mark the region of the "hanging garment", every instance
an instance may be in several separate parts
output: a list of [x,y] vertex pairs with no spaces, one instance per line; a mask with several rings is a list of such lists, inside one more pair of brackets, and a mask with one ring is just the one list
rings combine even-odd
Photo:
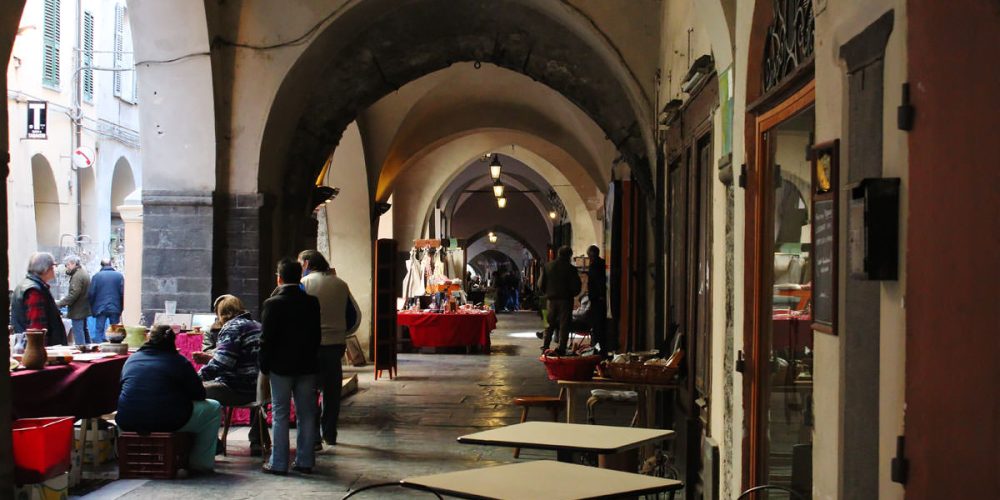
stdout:
[[404,299],[408,299],[423,295],[425,290],[423,267],[421,263],[418,250],[414,248],[410,252],[410,258],[406,261],[407,269],[407,273],[403,283],[402,295]]

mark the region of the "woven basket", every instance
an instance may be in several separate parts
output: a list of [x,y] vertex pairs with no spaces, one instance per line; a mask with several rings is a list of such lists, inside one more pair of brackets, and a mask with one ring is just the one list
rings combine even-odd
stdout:
[[609,363],[604,366],[603,371],[606,377],[619,382],[625,382],[659,384],[667,384],[671,383],[678,370],[677,367],[672,367],[661,365],[647,365],[640,363]]
[[595,366],[601,361],[602,357],[598,355],[586,356],[549,356],[543,355],[538,358],[545,366],[548,377],[552,381],[559,380],[590,381],[593,378]]

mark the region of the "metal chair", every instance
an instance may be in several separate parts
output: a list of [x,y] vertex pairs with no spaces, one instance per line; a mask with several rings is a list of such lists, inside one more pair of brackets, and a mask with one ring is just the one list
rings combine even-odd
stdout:
[[221,441],[223,452],[223,456],[227,456],[227,440],[229,429],[231,425],[234,412],[236,408],[245,408],[250,410],[250,419],[256,418],[259,419],[258,429],[260,434],[260,442],[263,447],[262,456],[267,457],[269,453],[271,442],[266,419],[266,407],[271,401],[269,377],[263,373],[259,373],[257,384],[257,395],[255,401],[242,405],[233,405],[223,407],[224,416],[223,421],[223,432],[221,437]]

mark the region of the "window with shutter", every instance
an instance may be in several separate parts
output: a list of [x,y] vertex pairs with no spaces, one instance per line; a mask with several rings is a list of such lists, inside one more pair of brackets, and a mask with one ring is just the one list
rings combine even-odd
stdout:
[[92,13],[84,12],[84,35],[82,59],[84,68],[82,76],[83,82],[83,97],[86,102],[93,102],[93,97],[94,89],[93,70],[91,68],[93,64],[94,36],[94,19]]
[[43,62],[42,75],[43,85],[57,89],[60,82],[59,66],[60,60],[60,0],[45,0],[43,16]]
[[[115,4],[114,32],[114,68],[119,69],[123,67],[124,11],[124,6],[120,4]],[[122,93],[122,71],[113,71],[113,91],[115,96],[121,97]]]

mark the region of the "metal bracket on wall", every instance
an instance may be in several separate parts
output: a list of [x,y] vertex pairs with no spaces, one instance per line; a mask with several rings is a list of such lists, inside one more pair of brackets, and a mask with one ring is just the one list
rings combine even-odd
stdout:
[[897,447],[896,456],[891,461],[891,481],[906,485],[907,482],[909,465],[908,461],[905,457],[905,436],[897,436]]
[[897,127],[901,130],[908,131],[912,130],[915,114],[915,109],[910,103],[909,83],[902,83],[902,89],[901,104],[897,109]]
[[746,368],[746,362],[744,357],[744,353],[741,349],[737,353],[737,358],[735,361],[735,365],[734,370],[740,373],[744,373]]
[[747,169],[746,164],[741,164],[739,177],[738,182],[739,187],[746,188],[747,173]]

